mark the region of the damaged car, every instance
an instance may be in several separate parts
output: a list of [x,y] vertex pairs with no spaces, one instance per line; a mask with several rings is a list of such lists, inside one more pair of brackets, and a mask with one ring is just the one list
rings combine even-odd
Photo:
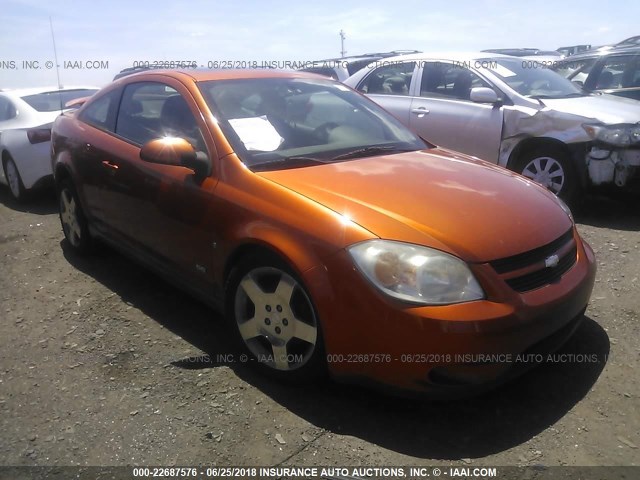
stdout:
[[427,140],[437,145],[466,153],[504,166],[543,185],[570,204],[575,204],[588,186],[610,184],[625,188],[640,176],[640,103],[625,98],[589,93],[556,73],[530,60],[481,53],[432,55],[424,54],[390,58],[376,68],[365,68],[344,82],[370,97]]

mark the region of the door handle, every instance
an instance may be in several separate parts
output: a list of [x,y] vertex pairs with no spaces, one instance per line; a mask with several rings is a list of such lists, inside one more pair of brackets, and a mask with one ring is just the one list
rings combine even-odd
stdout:
[[101,162],[103,166],[108,168],[112,170],[118,170],[119,166],[107,160],[105,160]]
[[430,113],[431,112],[427,109],[422,107],[418,108],[416,108],[411,110],[411,113],[418,115],[422,115]]

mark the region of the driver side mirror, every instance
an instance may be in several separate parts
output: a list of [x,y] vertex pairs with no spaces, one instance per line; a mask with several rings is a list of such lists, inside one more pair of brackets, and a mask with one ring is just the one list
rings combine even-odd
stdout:
[[165,137],[152,140],[143,145],[140,152],[140,158],[144,161],[159,164],[177,166],[182,166],[193,170],[198,177],[204,177],[209,175],[211,165],[208,156],[203,152],[196,152],[194,148],[189,142],[182,138],[172,137]]
[[494,104],[500,101],[497,94],[493,89],[486,87],[473,87],[470,92],[470,100],[476,103],[487,103]]

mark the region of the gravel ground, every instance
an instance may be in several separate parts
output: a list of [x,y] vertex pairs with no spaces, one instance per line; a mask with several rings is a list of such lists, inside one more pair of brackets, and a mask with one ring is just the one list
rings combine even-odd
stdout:
[[587,355],[597,361],[548,363],[497,390],[476,399],[442,403],[391,398],[372,391],[329,382],[299,389],[260,378],[243,364],[226,362],[225,331],[217,314],[115,252],[106,248],[93,258],[78,258],[65,248],[54,199],[47,194],[22,205],[15,204],[4,187],[0,192],[0,465],[556,465],[640,465],[639,339],[640,285],[640,203],[637,198],[589,198],[584,214],[578,218],[579,230],[596,251],[599,269],[595,289],[583,324],[561,353]]

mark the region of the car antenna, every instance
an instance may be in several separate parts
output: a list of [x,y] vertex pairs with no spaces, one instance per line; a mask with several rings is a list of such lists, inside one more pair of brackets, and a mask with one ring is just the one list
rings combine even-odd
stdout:
[[56,44],[52,22],[52,16],[49,17],[50,23],[50,27],[52,38],[56,71],[57,82],[57,86],[59,91],[58,93],[60,101],[60,109],[62,114],[63,110],[62,99],[62,95],[60,91],[62,88],[60,81],[59,69]]

